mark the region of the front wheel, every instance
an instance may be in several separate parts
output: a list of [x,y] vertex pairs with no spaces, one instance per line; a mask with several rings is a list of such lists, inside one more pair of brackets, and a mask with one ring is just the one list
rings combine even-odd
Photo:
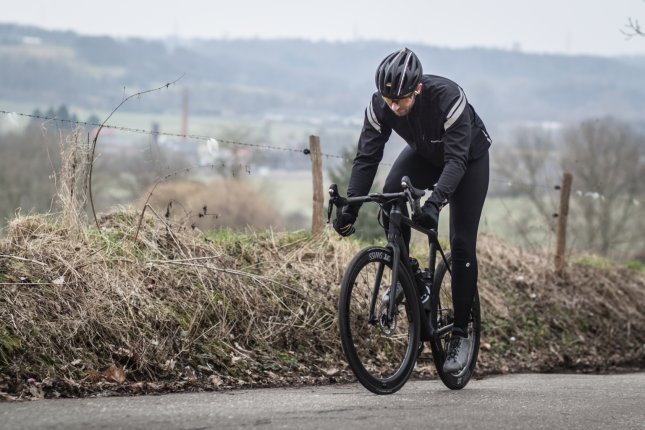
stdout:
[[[451,329],[454,321],[454,313],[452,297],[451,276],[443,259],[438,265],[432,287],[431,302],[431,322],[437,335],[430,341],[434,364],[443,383],[450,389],[460,389],[466,386],[473,374],[475,368],[478,355],[481,325],[480,304],[478,293],[475,294],[467,328],[469,338],[473,340],[471,349],[469,353],[469,363],[462,371],[455,373],[447,373],[442,370],[446,358],[446,354],[450,340]],[[447,253],[446,259],[451,265],[451,257]]]
[[[392,284],[392,253],[389,248],[369,247],[359,252],[350,263],[342,281],[339,302],[339,327],[343,350],[350,366],[359,381],[369,390],[377,394],[391,394],[400,389],[408,379],[415,365],[419,343],[420,333],[419,303],[415,287],[407,270],[400,264],[398,272],[397,292],[391,295],[389,289]],[[388,303],[393,296],[396,304],[394,316],[388,316]]]

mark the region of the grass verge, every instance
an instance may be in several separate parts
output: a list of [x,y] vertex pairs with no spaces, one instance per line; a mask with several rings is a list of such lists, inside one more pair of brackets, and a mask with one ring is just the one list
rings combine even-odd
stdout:
[[[100,232],[93,227],[71,229],[54,216],[32,216],[13,219],[0,246],[0,397],[9,398],[86,396],[98,393],[124,394],[322,383],[353,380],[342,354],[336,326],[336,305],[340,279],[347,263],[358,249],[358,243],[329,234],[315,239],[305,233],[212,231],[206,234],[146,217],[136,236],[139,214],[123,210],[103,217]],[[564,369],[583,371],[609,371],[624,366],[643,367],[645,354],[645,282],[643,273],[620,267],[609,269],[573,263],[564,278],[555,277],[544,256],[524,253],[493,238],[483,237],[480,243],[480,289],[484,324],[478,374],[524,371],[548,371]],[[419,363],[416,375],[422,378],[436,375],[430,363]]]

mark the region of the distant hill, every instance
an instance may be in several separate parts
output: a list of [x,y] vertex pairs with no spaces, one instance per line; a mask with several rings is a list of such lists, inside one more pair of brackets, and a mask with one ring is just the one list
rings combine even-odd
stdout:
[[[356,42],[338,43],[297,40],[150,40],[84,36],[76,34],[0,23],[0,99],[7,101],[32,101],[42,107],[65,104],[87,108],[108,110],[120,102],[125,87],[127,93],[158,86],[185,74],[180,83],[191,93],[191,113],[258,117],[272,115],[325,118],[360,117],[373,88],[373,71],[383,55],[401,46],[390,42]],[[584,56],[540,55],[489,49],[447,49],[421,45],[409,45],[420,57],[427,72],[451,77],[463,86],[472,102],[486,122],[573,120],[598,116],[613,116],[626,120],[645,121],[645,112],[642,108],[645,97],[645,58],[611,58]],[[154,104],[129,104],[126,108],[176,112],[180,107],[176,91],[156,94]]]

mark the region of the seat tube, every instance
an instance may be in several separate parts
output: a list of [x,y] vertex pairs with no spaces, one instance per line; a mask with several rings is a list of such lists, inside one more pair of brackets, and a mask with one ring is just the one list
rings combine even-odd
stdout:
[[428,268],[431,274],[434,276],[435,267],[436,261],[437,247],[435,241],[429,236],[428,235],[429,247],[428,264]]

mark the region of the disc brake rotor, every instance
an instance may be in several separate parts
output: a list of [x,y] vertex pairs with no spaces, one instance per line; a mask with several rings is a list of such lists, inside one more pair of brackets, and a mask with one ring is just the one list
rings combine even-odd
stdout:
[[379,320],[379,325],[384,335],[389,336],[393,334],[396,329],[397,325],[397,320],[398,310],[395,310],[395,314],[391,320],[387,318],[387,307],[382,304],[381,309]]

